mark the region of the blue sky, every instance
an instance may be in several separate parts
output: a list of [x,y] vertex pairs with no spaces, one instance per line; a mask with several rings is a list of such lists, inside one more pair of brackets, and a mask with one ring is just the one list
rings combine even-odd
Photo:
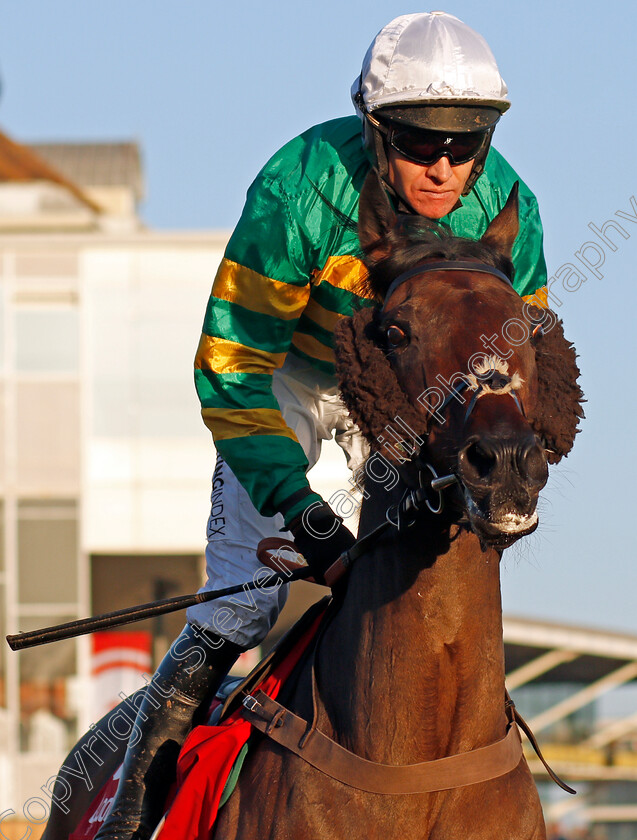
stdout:
[[[496,56],[514,104],[497,129],[495,144],[537,194],[546,231],[546,257],[551,276],[568,262],[580,265],[573,255],[588,241],[598,241],[588,226],[615,218],[629,236],[614,235],[617,251],[605,246],[601,280],[584,271],[587,278],[576,292],[562,294],[558,311],[579,351],[588,414],[573,454],[554,474],[542,501],[540,532],[506,553],[503,563],[504,606],[507,612],[637,631],[635,550],[634,545],[636,450],[632,419],[636,413],[634,377],[637,244],[637,221],[615,216],[618,211],[635,215],[630,199],[637,194],[637,168],[631,146],[636,133],[634,32],[637,22],[637,6],[629,2],[459,1],[443,7],[483,33]],[[0,126],[18,140],[137,139],[143,147],[147,187],[143,216],[151,227],[196,229],[231,228],[240,213],[245,190],[261,165],[284,142],[313,123],[351,112],[349,88],[368,45],[379,28],[398,14],[424,9],[386,0],[323,0],[313,5],[295,2],[222,4],[199,0],[109,0],[108,4],[94,0],[0,0],[0,70],[3,80]]]

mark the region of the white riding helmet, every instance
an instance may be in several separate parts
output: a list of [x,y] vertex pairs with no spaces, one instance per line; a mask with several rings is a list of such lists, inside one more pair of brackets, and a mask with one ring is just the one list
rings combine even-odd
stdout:
[[501,115],[510,107],[506,86],[490,48],[482,36],[454,16],[440,11],[399,16],[390,22],[377,35],[365,55],[360,76],[354,81],[351,92],[353,101],[363,121],[365,144],[380,175],[385,178],[387,173],[385,134],[379,130],[378,123],[391,123],[450,133],[483,131],[488,135],[465,188],[465,194],[469,191],[483,170],[492,132]]

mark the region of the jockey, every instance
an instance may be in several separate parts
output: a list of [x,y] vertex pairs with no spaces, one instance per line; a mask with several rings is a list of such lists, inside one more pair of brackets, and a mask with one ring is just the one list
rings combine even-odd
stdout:
[[[205,422],[212,432],[217,453],[206,554],[208,578],[203,590],[213,590],[260,578],[256,547],[264,537],[292,536],[319,582],[327,568],[355,542],[350,530],[309,485],[305,472],[318,460],[322,440],[335,437],[352,469],[362,465],[368,449],[339,399],[333,367],[333,329],[338,319],[372,303],[364,289],[365,271],[355,230],[342,223],[343,216],[356,221],[360,189],[371,167],[378,171],[397,210],[421,215],[449,226],[454,234],[478,239],[503,206],[515,181],[520,181],[520,231],[513,250],[516,292],[543,302],[546,282],[541,223],[534,195],[490,143],[496,124],[510,104],[495,59],[483,38],[458,19],[441,11],[400,16],[383,28],[371,44],[351,91],[357,114],[315,126],[285,145],[265,166],[249,190],[243,214],[229,242],[213,286],[195,364],[195,379]],[[287,586],[272,585],[264,573],[263,584],[252,593],[198,605],[188,610],[186,628],[163,660],[140,707],[136,725],[141,734],[129,748],[114,807],[97,837],[147,840],[159,818],[164,795],[173,778],[176,755],[199,709],[206,710],[215,691],[240,652],[260,643],[274,623],[287,597]]]

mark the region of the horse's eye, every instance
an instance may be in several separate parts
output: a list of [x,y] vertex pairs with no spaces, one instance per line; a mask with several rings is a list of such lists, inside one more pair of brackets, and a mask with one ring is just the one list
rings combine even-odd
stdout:
[[390,325],[386,331],[386,338],[388,346],[393,349],[403,346],[408,343],[408,337],[404,330],[395,325]]

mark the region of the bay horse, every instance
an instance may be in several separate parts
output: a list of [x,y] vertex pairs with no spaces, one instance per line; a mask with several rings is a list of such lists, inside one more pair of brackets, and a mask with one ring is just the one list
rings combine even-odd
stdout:
[[[526,304],[510,286],[512,247],[518,231],[517,188],[479,243],[430,233],[425,219],[396,215],[373,175],[365,184],[360,200],[359,235],[378,307],[363,309],[337,328],[337,369],[344,401],[373,449],[392,462],[400,478],[393,489],[367,478],[358,537],[372,531],[409,488],[417,485],[422,471],[457,479],[444,494],[444,508],[439,514],[436,494],[410,527],[378,540],[350,569],[348,583],[337,591],[337,607],[315,650],[314,712],[310,663],[281,702],[298,714],[342,747],[373,763],[409,765],[472,751],[503,739],[507,730],[499,564],[502,550],[537,527],[537,496],[547,479],[547,463],[555,463],[571,450],[581,412],[575,353],[553,314]],[[539,797],[524,757],[511,771],[492,780],[434,792],[402,794],[369,792],[334,779],[266,737],[249,754],[235,792],[219,814],[213,834],[215,840],[256,837],[266,840],[408,837],[431,840],[505,838],[536,840],[546,837]],[[402,445],[389,432],[403,429]]]
[[[335,333],[337,369],[343,399],[371,447],[363,490],[359,538],[373,533],[386,518],[396,526],[375,539],[336,587],[332,606],[314,649],[277,699],[341,748],[371,764],[399,768],[476,752],[509,739],[511,717],[506,708],[499,567],[502,550],[538,527],[537,500],[548,474],[547,464],[556,463],[571,450],[582,411],[575,352],[551,310],[525,303],[511,287],[511,253],[518,231],[517,188],[479,242],[454,237],[421,217],[395,214],[379,181],[371,174],[362,190],[359,211],[359,236],[369,274],[368,289],[378,303],[340,321]],[[338,780],[272,739],[259,737],[248,753],[236,789],[218,815],[212,834],[214,840],[257,838],[261,840],[378,840],[403,836],[416,840],[481,840],[494,837],[541,840],[546,836],[539,797],[520,747],[512,766],[471,784],[455,779],[426,791],[367,790],[355,772]],[[90,791],[79,792],[65,815],[54,809],[45,833],[46,840],[66,840],[91,801]],[[124,742],[115,756],[104,754],[99,783],[122,761]],[[93,738],[88,732],[75,751]]]

